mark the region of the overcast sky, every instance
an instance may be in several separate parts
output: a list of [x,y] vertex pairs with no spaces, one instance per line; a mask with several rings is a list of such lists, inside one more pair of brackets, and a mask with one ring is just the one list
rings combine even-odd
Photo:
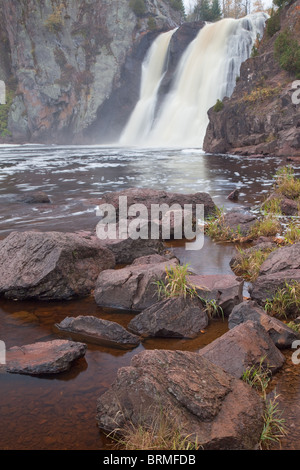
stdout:
[[[191,8],[196,4],[197,0],[183,0],[185,6],[187,14]],[[263,3],[267,6],[265,7],[270,7],[272,4],[272,0],[263,0]]]

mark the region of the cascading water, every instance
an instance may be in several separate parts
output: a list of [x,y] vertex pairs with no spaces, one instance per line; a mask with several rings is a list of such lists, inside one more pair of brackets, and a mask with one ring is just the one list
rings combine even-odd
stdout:
[[142,75],[140,97],[138,102],[121,136],[120,143],[124,145],[129,145],[142,144],[151,130],[157,101],[157,95],[161,81],[164,75],[164,68],[167,56],[170,40],[176,29],[160,34],[152,45],[142,65]]
[[[148,56],[143,65],[142,85],[140,99],[130,118],[119,143],[126,145],[141,145],[149,147],[202,147],[208,123],[207,111],[216,103],[217,99],[221,100],[226,96],[230,97],[234,89],[241,65],[250,55],[254,44],[258,35],[262,37],[266,20],[269,16],[264,13],[256,13],[238,20],[226,19],[205,26],[187,48],[177,68],[171,90],[162,103],[156,118],[154,114],[158,90],[163,76],[165,59],[173,31],[159,36],[153,45]],[[157,50],[162,47],[161,53]]]

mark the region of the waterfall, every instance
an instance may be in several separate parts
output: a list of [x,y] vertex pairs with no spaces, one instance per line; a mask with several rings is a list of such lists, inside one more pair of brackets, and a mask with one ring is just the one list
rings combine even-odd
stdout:
[[120,144],[125,145],[134,145],[143,144],[149,133],[153,122],[157,99],[157,95],[159,87],[164,75],[166,61],[170,40],[176,29],[160,34],[156,39],[150,48],[148,53],[142,65],[142,73],[140,95],[139,100],[120,138]]
[[[262,37],[266,20],[269,16],[264,13],[255,13],[238,20],[228,18],[205,26],[187,48],[178,65],[171,90],[162,102],[156,117],[154,115],[157,95],[164,72],[164,65],[168,47],[173,32],[162,34],[154,43],[143,65],[143,70],[140,100],[132,114],[121,138],[120,144],[139,145],[150,147],[202,147],[208,123],[207,111],[216,103],[217,99],[221,100],[226,96],[230,97],[234,89],[241,65],[249,57],[258,34]],[[158,51],[161,46],[162,50]]]

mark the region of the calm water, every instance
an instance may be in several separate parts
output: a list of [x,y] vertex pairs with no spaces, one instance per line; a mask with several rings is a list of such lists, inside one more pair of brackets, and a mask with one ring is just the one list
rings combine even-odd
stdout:
[[[225,156],[206,155],[198,150],[145,150],[92,147],[61,147],[22,146],[18,147],[0,147],[0,237],[4,237],[13,230],[31,229],[68,231],[92,229],[98,222],[95,210],[95,201],[103,192],[134,187],[147,187],[182,192],[208,191],[216,204],[227,208],[258,203],[265,197],[272,184],[272,177],[279,163],[276,159],[253,159]],[[85,358],[77,362],[69,372],[47,379],[16,375],[0,375],[0,449],[104,449],[110,444],[99,431],[95,423],[96,400],[112,383],[119,367],[128,365],[133,355],[145,349],[163,348],[196,351],[227,331],[227,324],[216,320],[196,340],[148,340],[132,351],[126,351],[90,345]],[[5,340],[7,347],[56,338],[52,326],[66,317],[88,314],[118,322],[126,327],[133,314],[100,309],[91,298],[85,300],[63,303],[18,302],[0,301],[0,339]],[[300,393],[299,369],[288,362],[286,368],[277,376],[276,389],[280,394],[285,415],[292,433],[283,442],[283,448],[300,449],[299,403]],[[191,264],[193,270],[201,274],[230,273],[229,261],[235,249],[232,245],[216,245],[206,239],[204,249],[199,252],[187,252],[181,243],[173,243],[174,252],[182,262]],[[28,205],[16,201],[19,197],[35,190],[44,190],[51,197],[52,205]],[[230,203],[226,197],[234,188],[240,188],[240,200],[238,204]]]

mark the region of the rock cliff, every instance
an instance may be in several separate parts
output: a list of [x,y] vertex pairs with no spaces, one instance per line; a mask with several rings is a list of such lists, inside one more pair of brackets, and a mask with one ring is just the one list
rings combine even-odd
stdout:
[[64,0],[21,0],[17,2],[10,0],[1,3],[0,36],[0,79],[9,83],[11,102],[7,118],[7,130],[11,135],[11,139],[16,142],[32,141],[37,142],[67,142],[80,141],[81,136],[94,122],[105,109],[103,105],[119,85],[122,68],[136,47],[143,41],[143,52],[149,47],[152,38],[161,31],[177,27],[182,21],[182,11],[172,8],[171,1],[143,0],[143,11],[138,11],[130,0]]
[[282,31],[290,30],[293,38],[300,42],[300,1],[298,0],[283,9],[280,15],[280,29],[270,37],[267,29],[256,53],[242,65],[235,90],[231,98],[223,99],[223,109],[211,108],[208,113],[210,121],[204,143],[204,149],[209,152],[224,153],[233,153],[245,155],[254,155],[259,154],[285,156],[295,156],[300,155],[300,105],[293,104],[292,97],[294,91],[291,86],[297,78],[295,74],[287,72],[281,68],[274,54],[274,43]]

